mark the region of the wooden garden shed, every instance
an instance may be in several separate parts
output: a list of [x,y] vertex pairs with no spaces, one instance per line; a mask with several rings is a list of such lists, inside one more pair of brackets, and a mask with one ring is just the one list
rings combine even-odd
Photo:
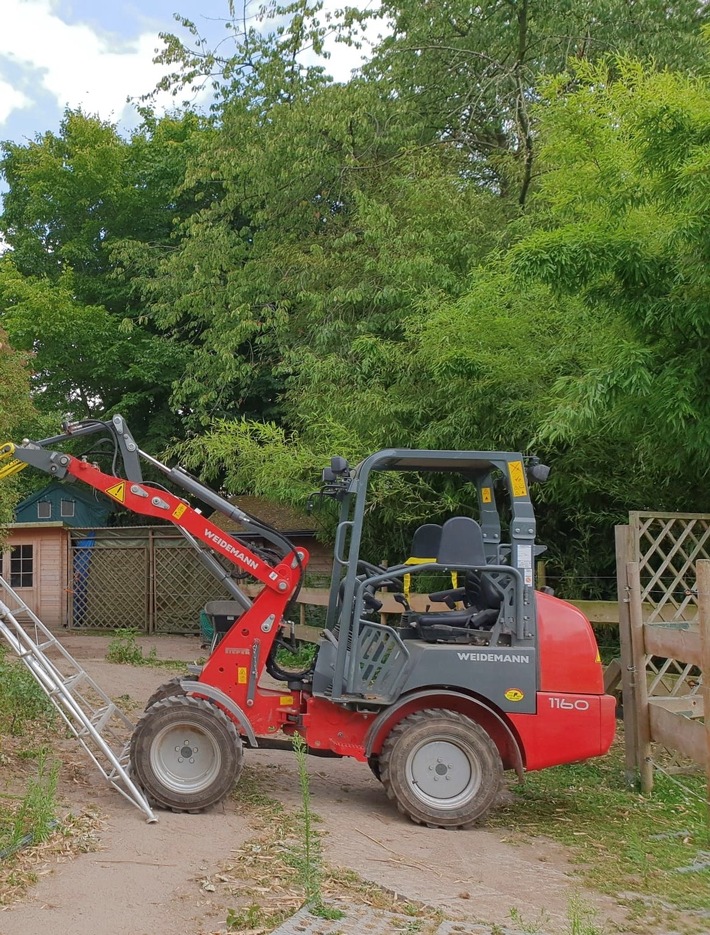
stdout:
[[[200,562],[199,556],[171,523],[151,526],[117,525],[112,514],[115,510],[113,502],[78,484],[65,484],[54,481],[22,502],[16,510],[16,522],[9,527],[2,559],[2,575],[48,627],[101,630],[130,626],[144,632],[193,633],[198,631],[200,611],[207,601],[231,597]],[[333,552],[317,543],[312,519],[303,511],[254,497],[239,497],[238,505],[276,527],[312,554],[308,577],[329,579]],[[221,513],[209,517],[222,528],[257,546],[269,545],[255,531],[233,526]]]
[[70,533],[73,528],[94,528],[105,527],[113,507],[109,499],[75,485],[62,484],[53,481],[20,503],[15,511],[15,521],[9,528],[4,550],[1,557],[2,575],[46,625],[53,627],[66,625],[68,617],[69,587],[71,572]]

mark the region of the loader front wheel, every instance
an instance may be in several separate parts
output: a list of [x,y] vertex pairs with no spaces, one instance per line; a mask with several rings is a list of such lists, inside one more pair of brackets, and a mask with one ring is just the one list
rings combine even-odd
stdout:
[[234,724],[224,712],[209,701],[185,695],[175,695],[155,702],[138,722],[131,740],[131,763],[135,777],[153,804],[177,811],[197,812],[213,806],[227,796],[237,781],[243,765],[242,743]]
[[183,676],[171,679],[167,682],[160,685],[149,698],[144,707],[145,711],[158,701],[161,701],[168,697],[178,694],[185,694],[184,690],[181,686],[181,681],[197,681],[197,676],[188,674]]
[[381,780],[389,798],[395,801],[399,810],[416,823],[439,828],[467,828],[484,816],[495,803],[502,782],[503,768],[497,747],[482,727],[466,716],[444,709],[427,709],[406,717],[394,727],[386,739],[379,757]]

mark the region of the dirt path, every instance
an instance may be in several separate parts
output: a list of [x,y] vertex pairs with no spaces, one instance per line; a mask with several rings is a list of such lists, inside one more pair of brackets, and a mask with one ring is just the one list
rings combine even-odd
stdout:
[[[193,816],[160,812],[158,825],[150,825],[99,777],[76,750],[62,773],[60,796],[76,812],[93,805],[103,817],[101,849],[49,867],[23,901],[0,912],[0,935],[66,935],[201,935],[226,931],[224,923],[231,904],[227,890],[204,887],[255,833],[231,800],[208,814]],[[563,848],[543,838],[530,843],[513,843],[501,830],[440,831],[417,827],[400,817],[366,767],[352,760],[310,759],[312,807],[320,817],[325,857],[332,866],[350,869],[410,900],[422,901],[453,917],[510,925],[510,910],[518,910],[527,922],[543,922],[540,929],[549,934],[565,932],[569,901],[579,895],[596,910],[598,922],[619,922],[624,915],[611,901],[582,889]],[[63,642],[112,698],[128,695],[137,703],[143,702],[158,684],[170,676],[156,669],[114,665],[105,662],[106,638],[68,635]],[[266,793],[288,808],[298,808],[299,798],[295,760],[289,752],[248,750],[246,762],[255,768]],[[189,660],[200,652],[196,640],[177,637],[146,641],[148,647],[155,645],[160,658]]]

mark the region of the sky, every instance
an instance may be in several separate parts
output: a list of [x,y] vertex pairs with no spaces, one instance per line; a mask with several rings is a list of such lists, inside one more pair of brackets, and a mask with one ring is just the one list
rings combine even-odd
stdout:
[[[47,131],[57,132],[65,107],[78,108],[117,123],[124,133],[136,124],[135,109],[126,103],[128,97],[137,97],[152,90],[162,75],[162,69],[151,61],[160,45],[159,32],[182,32],[173,15],[176,11],[190,19],[215,44],[226,34],[224,22],[228,14],[228,0],[0,0],[0,139],[23,143]],[[358,53],[338,45],[327,69],[336,80],[345,81],[360,61]],[[158,111],[174,106],[175,100],[165,93],[154,101]],[[327,7],[336,8],[336,0],[327,0]]]

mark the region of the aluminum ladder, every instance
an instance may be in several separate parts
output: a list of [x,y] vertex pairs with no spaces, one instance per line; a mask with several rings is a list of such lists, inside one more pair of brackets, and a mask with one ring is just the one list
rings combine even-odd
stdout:
[[146,798],[129,774],[129,746],[134,724],[103,691],[14,590],[4,578],[0,577],[0,635],[25,665],[91,759],[111,785],[125,798],[143,812],[148,822],[158,821]]

